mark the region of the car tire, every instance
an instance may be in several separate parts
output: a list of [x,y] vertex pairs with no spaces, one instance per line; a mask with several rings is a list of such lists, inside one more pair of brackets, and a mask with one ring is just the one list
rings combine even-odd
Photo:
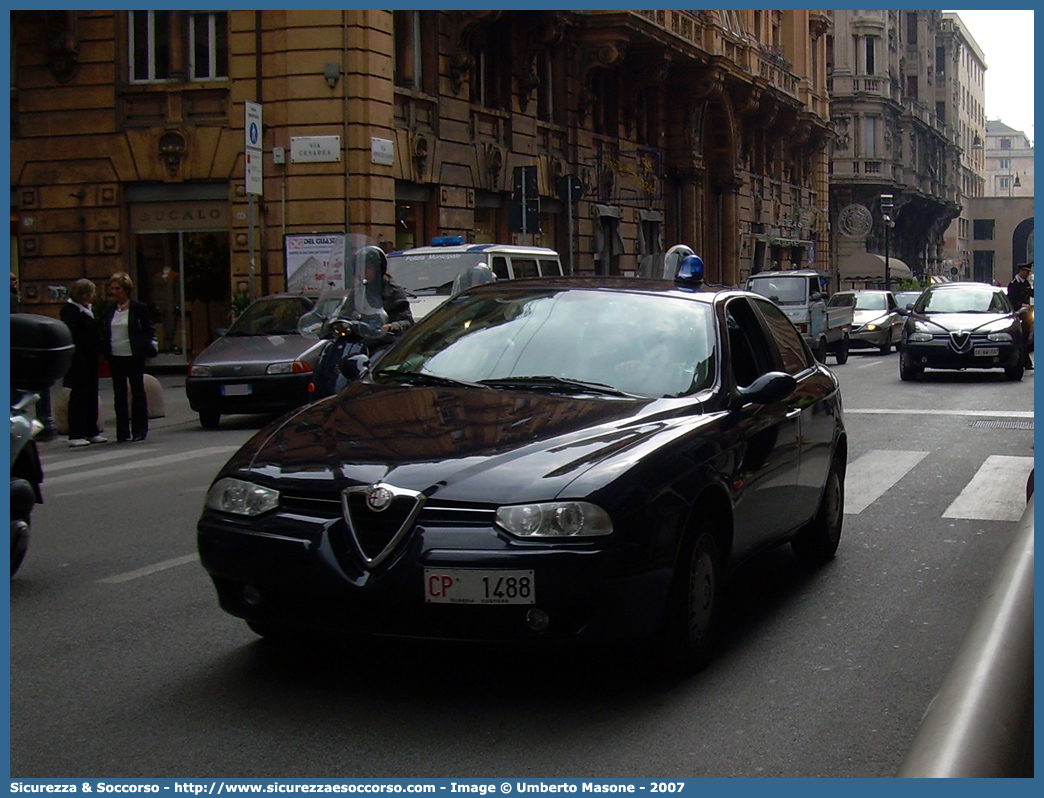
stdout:
[[247,620],[246,624],[254,633],[268,641],[275,643],[285,643],[301,640],[304,636],[299,630],[292,626],[282,623],[270,621]]
[[26,556],[29,539],[29,524],[27,520],[17,520],[11,522],[11,577],[13,578],[19,569]]
[[199,418],[201,426],[205,429],[217,429],[220,425],[220,413],[213,411],[199,411]]
[[674,576],[667,613],[665,636],[671,663],[684,673],[693,673],[703,669],[711,659],[720,611],[724,575],[720,550],[717,542],[710,532],[705,531],[697,535],[689,535],[683,544]]
[[886,338],[884,342],[879,348],[880,354],[886,356],[891,353],[891,343],[890,339]]
[[1010,381],[1019,381],[1023,379],[1025,367],[1021,359],[1015,366],[1006,366],[1004,370],[1006,379]]
[[834,558],[839,545],[844,517],[844,466],[840,458],[835,455],[828,473],[822,496],[815,517],[804,527],[798,533],[791,542],[792,549],[798,557],[809,564],[820,565]]
[[846,335],[838,342],[835,354],[837,364],[840,365],[844,364],[849,360],[850,341],[849,337]]
[[900,377],[902,381],[914,381],[920,378],[923,373],[923,367],[916,366],[909,363],[905,353],[900,349]]

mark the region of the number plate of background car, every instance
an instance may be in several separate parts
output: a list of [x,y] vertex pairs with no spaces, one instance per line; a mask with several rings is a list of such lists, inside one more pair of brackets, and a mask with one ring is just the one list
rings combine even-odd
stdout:
[[425,601],[429,603],[474,604],[533,604],[535,600],[535,579],[533,570],[508,571],[503,570],[450,569],[424,568]]
[[999,353],[999,348],[995,347],[989,348],[976,348],[974,351],[974,356],[978,357],[993,356],[997,356]]
[[221,393],[225,396],[234,396],[249,395],[251,392],[251,384],[227,384],[221,386]]

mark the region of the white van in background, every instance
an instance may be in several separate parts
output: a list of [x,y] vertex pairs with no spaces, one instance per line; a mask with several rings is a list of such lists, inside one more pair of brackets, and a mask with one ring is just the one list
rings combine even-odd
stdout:
[[483,263],[491,269],[497,280],[558,276],[564,275],[558,252],[548,248],[498,244],[464,244],[459,236],[434,238],[431,246],[387,253],[388,273],[394,282],[403,288],[410,298],[411,310],[415,320],[420,319],[458,290],[460,277]]

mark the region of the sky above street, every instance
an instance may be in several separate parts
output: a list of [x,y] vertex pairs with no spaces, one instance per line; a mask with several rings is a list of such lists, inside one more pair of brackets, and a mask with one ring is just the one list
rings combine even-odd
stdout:
[[987,68],[985,79],[985,109],[988,120],[1000,120],[1010,127],[1023,132],[1033,141],[1034,135],[1034,12],[1030,10],[956,10],[959,16],[983,53]]

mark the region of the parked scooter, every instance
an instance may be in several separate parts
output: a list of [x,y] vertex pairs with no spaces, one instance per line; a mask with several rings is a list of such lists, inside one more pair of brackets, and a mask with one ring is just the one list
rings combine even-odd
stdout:
[[41,489],[43,472],[35,439],[44,427],[35,417],[34,408],[41,392],[48,389],[62,377],[70,365],[74,349],[71,334],[67,326],[59,320],[34,314],[11,314],[11,447],[10,454],[11,504],[11,577],[15,575],[27,554],[32,512],[35,505],[44,501]]

